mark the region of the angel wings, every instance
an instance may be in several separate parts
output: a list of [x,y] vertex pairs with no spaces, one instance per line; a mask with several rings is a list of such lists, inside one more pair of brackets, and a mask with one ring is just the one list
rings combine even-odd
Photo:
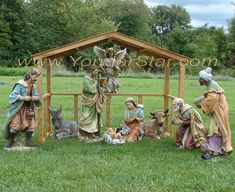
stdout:
[[101,71],[101,75],[103,79],[105,79],[106,84],[104,88],[105,89],[104,92],[109,93],[117,93],[119,89],[120,85],[119,81],[117,79],[118,75],[121,71],[118,65],[124,57],[126,53],[126,49],[125,49],[118,51],[115,55],[115,51],[111,48],[108,49],[107,53],[102,49],[96,46],[94,47],[94,51],[96,55],[101,61],[99,67]]
[[[102,49],[96,46],[94,47],[94,51],[98,58],[99,57],[101,59],[105,59],[106,57],[106,55],[105,50]],[[124,58],[124,57],[126,53],[126,47],[125,49],[118,51],[114,56],[114,58],[118,61]]]

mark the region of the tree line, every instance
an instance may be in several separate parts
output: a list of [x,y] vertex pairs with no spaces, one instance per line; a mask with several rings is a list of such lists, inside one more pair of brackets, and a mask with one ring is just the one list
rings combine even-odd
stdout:
[[[197,28],[192,27],[189,13],[183,7],[176,5],[167,6],[165,5],[159,5],[151,8],[147,6],[143,0],[45,0],[0,0],[0,65],[12,67],[18,64],[18,59],[30,58],[32,54],[98,34],[113,30],[132,36],[145,41],[190,57],[199,59],[208,58],[217,58],[217,63],[215,69],[226,72],[231,75],[235,75],[235,18],[231,18],[227,23],[228,29],[205,25],[201,27]],[[77,53],[85,57],[94,55],[90,50]],[[76,71],[79,68],[71,68]]]

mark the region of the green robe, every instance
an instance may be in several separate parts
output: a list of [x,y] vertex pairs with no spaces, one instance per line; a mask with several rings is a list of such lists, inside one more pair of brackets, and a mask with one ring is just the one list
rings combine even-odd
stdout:
[[[97,93],[96,81],[86,74],[83,79],[83,90],[82,101],[83,105],[82,106],[82,110],[81,117],[79,123],[78,128],[86,132],[90,133],[94,133],[98,132],[98,123],[99,123],[100,119],[100,115],[99,114],[101,113],[102,103],[100,96],[103,97]],[[98,117],[99,119],[99,121],[98,121]]]

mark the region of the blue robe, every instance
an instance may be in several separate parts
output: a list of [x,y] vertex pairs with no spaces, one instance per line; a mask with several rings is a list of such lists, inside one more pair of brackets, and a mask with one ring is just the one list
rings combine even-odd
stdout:
[[[8,127],[14,117],[21,108],[24,102],[19,100],[19,96],[27,96],[28,89],[26,81],[25,81],[22,79],[15,84],[9,96],[9,112],[7,116],[7,118],[1,130],[5,138],[7,138],[8,137],[9,127]],[[32,92],[32,96],[39,96],[39,94],[37,90],[34,85]],[[41,105],[41,104],[40,100],[33,102],[35,108],[36,107],[40,107]]]
[[[144,112],[142,108],[140,107],[138,107],[134,110],[130,110],[126,109],[124,119],[129,118],[144,118]],[[125,124],[125,121],[122,128],[122,134],[125,135],[129,134],[131,131],[132,130],[128,127],[129,126]]]

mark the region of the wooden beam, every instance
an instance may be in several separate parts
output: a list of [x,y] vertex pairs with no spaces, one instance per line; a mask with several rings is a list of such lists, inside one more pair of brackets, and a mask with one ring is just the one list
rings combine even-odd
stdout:
[[80,50],[80,47],[86,46],[93,43],[99,44],[101,42],[108,39],[113,36],[112,33],[114,32],[109,32],[107,33],[106,33],[95,36],[78,41],[61,46],[60,46],[56,48],[52,49],[39,53],[33,55],[33,59],[36,60],[42,59],[43,58],[50,57],[54,55],[58,55],[62,56],[64,52],[65,53],[69,51],[74,50],[79,47]]
[[43,98],[42,112],[43,114],[43,137],[46,138],[47,136],[47,130],[48,132],[47,127],[47,110],[48,112],[47,107],[47,98]]
[[152,52],[159,53],[157,54],[164,58],[170,58],[174,59],[178,61],[182,60],[183,58],[187,58],[187,57],[176,53],[162,48],[156,46],[140,40],[130,36],[125,35],[121,33],[116,33],[118,32],[114,33],[113,34],[113,35],[116,41],[120,41],[125,43],[135,45],[139,47],[143,48],[149,51],[154,51]]
[[157,59],[167,60],[167,57],[163,56],[160,55],[154,52],[149,51],[145,49],[145,50],[140,53],[143,55],[150,56],[151,57],[155,57],[153,58]]
[[[42,120],[43,114],[42,106],[38,111],[38,142],[39,144],[43,143],[43,124]],[[43,90],[42,86],[43,82],[43,67],[41,59],[38,63],[37,61],[38,70],[42,73],[41,74],[38,79],[38,90],[40,97],[40,99],[42,102],[43,105],[42,95],[43,97]]]
[[139,48],[137,46],[124,43],[119,41],[113,40],[112,39],[112,43],[115,44],[120,45],[118,46],[124,47],[131,50],[138,52]]
[[39,53],[33,55],[33,59],[36,60],[49,57],[58,57],[70,54],[78,49],[80,50],[88,48],[101,43],[105,41],[111,41],[111,42],[137,51],[139,50],[143,50],[143,53],[149,54],[161,57],[162,58],[170,58],[174,59],[178,61],[184,60],[188,60],[189,58],[185,56],[176,53],[162,48],[157,46],[140,40],[130,36],[125,35],[114,31],[110,31],[112,32],[109,32],[98,35],[78,41],[71,43],[52,49]]
[[111,96],[106,96],[106,128],[110,127],[110,104]]
[[78,94],[76,95],[74,95],[74,120],[77,121],[78,119]]
[[113,37],[111,37],[106,41],[109,43],[113,43]]
[[184,98],[185,81],[185,64],[181,63],[180,66],[179,74],[179,78],[178,93],[178,97],[180,98]]
[[70,55],[74,53],[75,52],[84,50],[95,46],[96,45],[103,43],[107,41],[107,39],[103,39],[105,40],[102,40],[98,42],[90,43],[90,44],[78,47],[64,52],[60,52],[56,54],[51,55],[53,56],[48,56],[48,58],[54,59],[60,57]]
[[139,47],[133,44],[128,44],[121,41],[115,40],[111,41],[115,44],[120,45],[118,46],[124,47],[131,50],[138,52],[136,53],[141,53],[141,54],[149,56],[153,56],[155,58],[160,58],[165,59],[168,57],[160,55],[157,53],[146,49],[142,47]]
[[51,133],[52,132],[51,121],[51,117],[48,110],[48,107],[51,107],[51,67],[50,63],[47,63],[47,94],[49,94],[49,96],[47,98],[46,105],[47,103],[46,108],[46,112],[45,110],[47,120],[46,121],[47,133]]
[[174,115],[173,107],[172,106],[172,101],[171,104],[171,119],[170,124],[171,124],[170,127],[170,136],[173,136],[174,134],[174,126],[171,122],[172,122]]
[[164,96],[164,94],[162,93],[155,93],[157,94],[151,93],[105,93],[105,96]]
[[128,44],[121,41],[115,40],[111,41],[115,44],[120,45],[118,46],[124,47],[131,50],[138,52],[136,53],[141,53],[148,56],[152,56],[156,58],[159,58],[160,57],[164,59],[165,57],[164,58],[159,55],[159,54],[153,52],[149,52],[151,51],[144,49],[146,48],[139,47],[133,44]]
[[51,91],[51,66],[48,62],[46,67],[47,69],[47,93],[49,93],[50,95]]
[[[169,87],[170,71],[170,59],[167,59],[169,60],[165,63],[164,68],[165,72],[164,70],[165,77],[164,88],[164,110],[168,109],[169,97],[168,99],[169,91]],[[164,132],[167,132],[168,130],[168,116],[166,116],[165,121]]]
[[[103,95],[108,96],[164,96],[164,93],[106,93]],[[57,92],[52,92],[51,95],[62,96],[66,96],[81,95],[81,93],[73,93]],[[174,96],[167,95],[167,96],[172,97]]]
[[143,97],[142,96],[138,96],[138,104],[142,104],[143,102]]
[[42,98],[46,98],[52,95],[48,93],[47,93],[45,94],[44,94]]
[[146,51],[146,49],[144,48],[139,48],[138,52],[141,53]]

